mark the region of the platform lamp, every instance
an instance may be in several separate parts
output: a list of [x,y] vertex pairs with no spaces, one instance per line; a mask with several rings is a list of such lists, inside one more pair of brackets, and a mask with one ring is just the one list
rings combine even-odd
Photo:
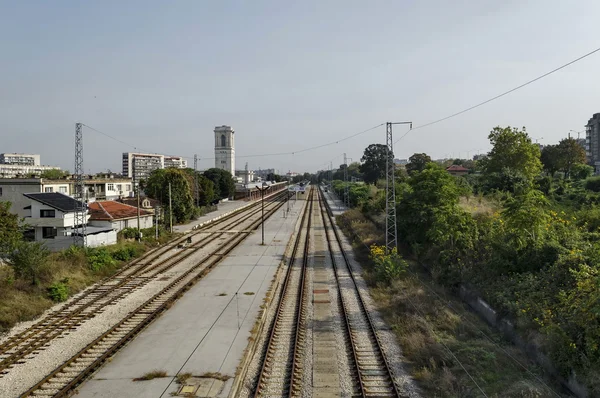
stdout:
[[257,187],[257,188],[261,193],[261,206],[262,214],[261,219],[262,239],[262,243],[263,247],[265,245],[264,238],[264,192],[270,188],[266,183],[267,182],[263,182],[261,187]]

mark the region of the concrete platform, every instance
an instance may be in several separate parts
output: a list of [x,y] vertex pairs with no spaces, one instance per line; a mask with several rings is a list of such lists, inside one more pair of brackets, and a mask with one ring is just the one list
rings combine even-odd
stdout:
[[231,212],[252,202],[241,200],[234,201],[227,201],[217,204],[218,209],[205,215],[198,218],[198,219],[185,224],[173,226],[174,232],[178,232],[183,233],[192,230],[195,225],[205,222],[222,215]]
[[[261,229],[255,231],[219,265],[180,299],[163,315],[116,355],[89,380],[80,387],[78,397],[169,397],[179,392],[181,386],[174,380],[177,374],[190,373],[194,376],[203,376],[210,372],[233,377],[221,384],[217,379],[191,378],[199,381],[195,388],[188,388],[195,396],[227,396],[237,367],[247,346],[249,337],[272,279],[279,264],[299,216],[304,200],[299,197],[298,203],[290,202],[291,210],[288,218],[283,218],[283,211],[279,211],[265,223],[265,246],[261,246]],[[132,381],[153,370],[165,371],[169,376],[149,381]]]

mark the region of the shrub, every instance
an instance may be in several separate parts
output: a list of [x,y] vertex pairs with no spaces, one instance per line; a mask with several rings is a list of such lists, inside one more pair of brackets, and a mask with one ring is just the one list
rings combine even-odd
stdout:
[[596,177],[591,177],[585,180],[585,188],[588,190],[595,192],[600,192],[600,176]]
[[69,296],[68,277],[62,280],[54,283],[48,287],[48,294],[49,298],[55,302],[61,302],[66,300]]
[[103,248],[99,248],[89,249],[87,254],[89,266],[92,271],[96,272],[108,267],[112,267],[116,265],[116,262],[111,255],[107,249],[102,247]]
[[22,242],[17,245],[16,250],[10,255],[9,262],[13,267],[16,276],[20,278],[30,279],[33,285],[38,283],[40,270],[46,265],[50,251],[41,242]]
[[408,268],[408,264],[398,254],[395,248],[391,252],[386,254],[384,246],[372,245],[370,251],[370,258],[374,262],[377,280],[388,282],[389,283],[399,278]]

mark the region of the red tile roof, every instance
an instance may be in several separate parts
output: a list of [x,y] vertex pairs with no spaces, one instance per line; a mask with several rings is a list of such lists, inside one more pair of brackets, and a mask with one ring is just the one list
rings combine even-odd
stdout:
[[[114,201],[97,201],[89,204],[88,207],[91,215],[90,220],[116,220],[137,217],[137,207],[132,206]],[[153,213],[140,209],[140,216],[145,216],[150,215]]]
[[462,166],[453,164],[445,169],[448,171],[456,171],[460,172],[461,171],[467,172],[470,170]]

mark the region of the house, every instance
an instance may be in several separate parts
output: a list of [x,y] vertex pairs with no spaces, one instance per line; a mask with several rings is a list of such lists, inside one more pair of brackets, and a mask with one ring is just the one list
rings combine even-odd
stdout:
[[[96,227],[101,227],[110,228],[117,232],[127,228],[137,228],[138,224],[137,217],[137,207],[114,201],[97,201],[89,204],[88,208],[90,213],[89,224]],[[140,229],[151,228],[153,225],[153,213],[140,209]]]
[[453,164],[445,169],[452,175],[455,176],[461,176],[465,175],[469,173],[469,169],[466,168],[462,166]]
[[[82,204],[73,198],[62,193],[50,192],[52,193],[28,193],[22,195],[30,200],[30,204],[23,209],[28,212],[23,221],[30,229],[34,241],[43,242],[51,250],[61,250],[67,248],[73,244],[73,231],[75,216],[75,209]],[[85,217],[86,224],[86,246],[91,247],[114,244],[117,240],[116,232],[111,228],[87,226],[90,217],[87,213]]]
[[[161,204],[159,200],[153,199],[146,197],[140,197],[140,208],[148,212],[153,214],[155,213],[155,209],[160,208]],[[117,201],[137,208],[137,204],[138,200],[137,196],[133,197],[118,199]]]
[[[10,201],[12,204],[11,211],[24,218],[27,214],[24,209],[29,203],[30,199],[24,196],[24,194],[33,193],[62,193],[70,196],[74,196],[74,185],[75,181],[72,179],[58,179],[58,180],[42,178],[0,178],[0,201]],[[84,179],[84,189],[86,201],[91,202],[95,200],[112,200],[129,197],[133,194],[131,179],[125,178],[105,178],[91,177]]]

